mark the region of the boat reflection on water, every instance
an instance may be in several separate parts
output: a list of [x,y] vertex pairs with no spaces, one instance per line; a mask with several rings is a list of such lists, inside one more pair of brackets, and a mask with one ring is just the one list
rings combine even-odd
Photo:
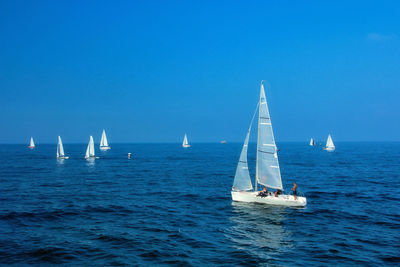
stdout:
[[90,158],[86,159],[86,166],[87,166],[91,168],[93,168],[95,164],[95,158]]
[[251,203],[237,202],[232,202],[232,215],[230,218],[232,224],[229,230],[227,231],[228,237],[232,241],[232,245],[237,249],[263,260],[278,260],[280,254],[286,253],[291,250],[294,246],[291,232],[284,228],[284,224],[287,214],[286,209],[288,208],[277,206],[270,206]]

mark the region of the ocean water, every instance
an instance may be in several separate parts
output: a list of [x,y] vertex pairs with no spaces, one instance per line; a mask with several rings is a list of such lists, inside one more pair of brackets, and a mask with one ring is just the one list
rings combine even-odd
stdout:
[[[86,146],[65,144],[64,148],[70,159],[62,161],[55,160],[56,145],[39,145],[33,151],[22,145],[0,145],[0,263],[8,265],[46,265],[50,264],[79,265],[212,265],[221,266],[244,265],[292,266],[307,265],[400,265],[400,143],[338,143],[335,153],[323,151],[320,146],[311,147],[306,143],[277,143],[280,149],[279,156],[284,186],[289,192],[293,181],[297,182],[299,189],[309,199],[307,208],[292,208],[231,202],[230,191],[242,144],[237,143],[219,144],[194,144],[190,149],[182,149],[179,144],[116,144],[107,152],[96,151],[100,159],[90,163],[83,158]],[[254,174],[255,144],[251,144],[249,150],[250,171]],[[127,160],[127,152],[133,153],[133,159]]]

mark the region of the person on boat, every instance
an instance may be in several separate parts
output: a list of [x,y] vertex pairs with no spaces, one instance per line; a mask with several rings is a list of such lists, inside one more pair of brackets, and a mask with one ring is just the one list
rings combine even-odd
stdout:
[[295,181],[293,184],[292,192],[293,191],[294,198],[296,201],[297,197],[297,185]]
[[279,189],[278,188],[275,192],[275,197],[279,197],[277,196],[282,194],[282,191]]
[[266,187],[263,187],[263,190],[259,192],[260,193],[256,196],[265,197],[268,195],[268,191]]

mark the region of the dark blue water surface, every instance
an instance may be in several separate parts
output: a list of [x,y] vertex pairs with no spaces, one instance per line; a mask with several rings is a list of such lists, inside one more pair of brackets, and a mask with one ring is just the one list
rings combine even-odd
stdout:
[[[318,147],[311,147],[304,143],[281,143],[279,156],[285,189],[289,191],[294,180],[308,199],[308,206],[303,209],[240,203],[232,203],[230,192],[242,144],[194,144],[190,149],[182,149],[179,144],[141,144],[113,145],[110,151],[97,153],[101,158],[92,163],[83,159],[86,145],[65,145],[65,151],[71,158],[60,162],[55,159],[55,145],[39,145],[33,151],[22,145],[0,145],[0,264],[35,265],[54,264],[77,265],[226,265],[270,265],[283,266],[308,265],[400,265],[400,143],[342,143],[338,142],[336,152],[327,152]],[[249,152],[250,168],[254,174],[255,149],[252,143]],[[128,161],[126,154],[132,151],[134,159]]]

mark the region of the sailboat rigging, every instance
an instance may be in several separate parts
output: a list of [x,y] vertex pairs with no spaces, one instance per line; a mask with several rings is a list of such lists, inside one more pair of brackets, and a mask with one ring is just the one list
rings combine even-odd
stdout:
[[190,147],[190,146],[187,139],[187,135],[185,133],[184,138],[182,145],[183,148],[186,148]]
[[280,194],[275,196],[271,194],[260,197],[257,190],[259,184],[267,188],[272,188],[283,192],[283,188],[277,152],[278,151],[273,132],[271,119],[266,99],[263,83],[261,83],[260,93],[260,97],[258,105],[258,123],[257,146],[256,169],[256,175],[253,188],[248,168],[247,159],[247,150],[251,128],[257,109],[254,114],[249,127],[242,150],[238,164],[231,193],[233,201],[252,202],[275,205],[296,206],[305,206],[307,201],[305,197]]
[[30,140],[30,145],[28,147],[31,149],[35,148],[35,144],[32,136]]
[[333,151],[335,150],[335,146],[332,139],[330,134],[329,134],[327,139],[326,146],[322,149],[329,151]]
[[57,151],[57,159],[67,159],[70,157],[65,156],[64,150],[61,138],[62,137],[58,136]]
[[107,137],[104,128],[103,130],[100,143],[100,150],[107,150],[111,149],[111,148],[108,143]]

